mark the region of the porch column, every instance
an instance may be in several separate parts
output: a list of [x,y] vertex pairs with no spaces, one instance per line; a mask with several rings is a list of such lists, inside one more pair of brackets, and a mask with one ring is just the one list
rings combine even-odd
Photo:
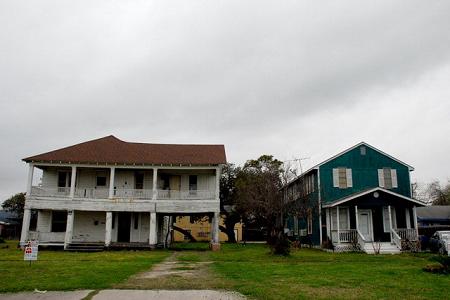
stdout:
[[328,236],[330,240],[332,240],[331,225],[330,208],[327,208],[326,210],[326,214],[327,236]]
[[33,179],[34,169],[34,164],[30,163],[29,166],[28,176],[27,185],[26,196],[29,197],[31,195]]
[[108,247],[109,247],[111,243],[112,229],[112,212],[106,212],[105,232],[105,246]]
[[[417,217],[416,206],[413,206],[413,216],[414,226],[416,233],[417,238],[419,237],[418,232],[418,226]],[[449,254],[450,256],[450,251]]]
[[157,182],[158,170],[159,169],[155,168],[153,170],[153,189],[152,200],[156,200],[157,198]]
[[115,167],[111,167],[110,170],[110,174],[109,191],[109,199],[112,199],[114,196],[114,191],[115,173]]
[[221,169],[222,168],[218,167],[216,169],[216,183],[215,196],[215,200],[220,201],[220,179]]
[[211,249],[214,251],[216,251],[220,249],[219,230],[219,212],[215,212],[213,218],[211,226],[212,226],[212,232]]
[[76,166],[72,166],[71,178],[70,193],[70,198],[74,198],[75,189],[76,177]]
[[358,208],[356,204],[355,207],[355,216],[356,218],[355,221],[357,233],[359,231],[359,227],[358,212]]
[[339,206],[335,207],[337,208],[337,238],[339,244],[340,242],[340,221]]
[[23,247],[26,243],[28,239],[29,229],[30,226],[31,210],[27,208],[24,209],[22,228],[20,242],[20,246],[22,246]]
[[65,236],[64,245],[64,249],[67,249],[67,246],[72,242],[73,232],[74,215],[74,211],[67,211],[67,219]]
[[391,207],[389,204],[388,208],[389,220],[390,236],[391,242],[392,244],[392,232],[393,228],[392,227],[392,220]]
[[157,241],[157,234],[156,219],[157,217],[156,212],[150,212],[149,237],[149,243],[152,248],[156,247]]

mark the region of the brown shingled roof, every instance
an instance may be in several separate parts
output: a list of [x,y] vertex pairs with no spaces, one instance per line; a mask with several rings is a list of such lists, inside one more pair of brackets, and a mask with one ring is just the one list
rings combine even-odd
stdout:
[[25,162],[58,162],[69,163],[130,164],[138,164],[155,165],[159,164],[168,165],[172,164],[191,165],[213,165],[226,163],[226,159],[225,150],[223,145],[192,145],[170,144],[153,144],[125,142],[111,135],[106,137],[85,142],[23,159]]

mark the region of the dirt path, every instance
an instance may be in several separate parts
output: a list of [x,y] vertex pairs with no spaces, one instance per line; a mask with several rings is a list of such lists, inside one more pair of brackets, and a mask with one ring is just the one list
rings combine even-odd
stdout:
[[171,256],[159,264],[155,265],[151,270],[137,274],[129,278],[126,282],[116,285],[115,288],[124,289],[146,289],[169,290],[229,290],[231,288],[228,282],[214,273],[210,268],[212,262],[208,261],[205,254],[197,252],[194,254],[197,258],[195,261],[191,260],[183,260],[183,256],[188,252],[174,252]]

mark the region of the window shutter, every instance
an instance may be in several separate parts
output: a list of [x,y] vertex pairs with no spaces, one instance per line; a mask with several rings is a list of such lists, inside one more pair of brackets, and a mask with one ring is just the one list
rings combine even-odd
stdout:
[[347,183],[347,187],[353,187],[352,176],[352,169],[346,169],[346,175]]
[[391,173],[392,185],[393,188],[398,188],[397,176],[396,169],[391,169]]
[[385,187],[384,180],[384,176],[383,169],[378,169],[378,174],[379,186],[384,188]]
[[339,170],[337,168],[333,168],[333,186],[335,187],[339,187]]

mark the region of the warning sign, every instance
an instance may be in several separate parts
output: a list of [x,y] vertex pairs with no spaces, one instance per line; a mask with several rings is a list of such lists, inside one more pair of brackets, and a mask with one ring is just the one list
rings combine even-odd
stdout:
[[38,241],[34,241],[28,241],[26,246],[25,247],[24,256],[24,260],[27,261],[33,261],[37,260],[38,252]]

